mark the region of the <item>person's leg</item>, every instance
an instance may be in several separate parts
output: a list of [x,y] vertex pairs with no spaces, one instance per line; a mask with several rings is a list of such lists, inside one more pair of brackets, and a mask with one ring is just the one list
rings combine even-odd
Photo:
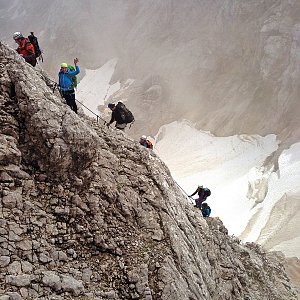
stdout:
[[69,92],[64,92],[63,94],[63,98],[65,98],[67,105],[71,107],[70,108],[77,114],[77,107],[75,99],[75,92],[71,92],[67,91]]
[[77,115],[77,106],[75,98],[75,91],[71,94],[69,95],[71,95],[72,109]]
[[116,123],[115,127],[120,130],[124,130],[127,124],[125,123],[122,124]]
[[201,199],[203,200],[199,200],[199,207],[201,210],[202,204],[206,199]]
[[72,106],[72,101],[70,93],[66,92],[63,93],[63,98],[65,99],[68,106],[72,109],[73,109]]

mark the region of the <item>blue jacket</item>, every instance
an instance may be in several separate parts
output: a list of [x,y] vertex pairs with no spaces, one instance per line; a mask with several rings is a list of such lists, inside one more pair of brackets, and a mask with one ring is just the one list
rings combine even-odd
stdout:
[[202,213],[203,217],[209,217],[211,212],[211,210],[209,206],[206,207],[202,209]]
[[74,71],[73,72],[68,70],[66,73],[63,73],[61,70],[58,75],[59,77],[59,84],[60,90],[65,91],[73,90],[74,88],[73,83],[71,78],[75,76],[80,73],[80,70],[78,66],[75,66],[76,70]]

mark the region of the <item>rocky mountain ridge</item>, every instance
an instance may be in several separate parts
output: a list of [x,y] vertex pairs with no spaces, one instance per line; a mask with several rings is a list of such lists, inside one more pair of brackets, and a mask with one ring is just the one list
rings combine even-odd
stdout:
[[279,253],[268,253],[256,244],[241,244],[239,240],[228,236],[226,229],[218,219],[205,220],[186,200],[172,179],[168,170],[158,157],[121,133],[94,123],[86,117],[74,114],[46,84],[43,75],[24,62],[14,51],[0,43],[0,137],[1,141],[0,160],[0,299],[146,299],[226,299],[271,300],[298,299],[283,268],[284,257]]

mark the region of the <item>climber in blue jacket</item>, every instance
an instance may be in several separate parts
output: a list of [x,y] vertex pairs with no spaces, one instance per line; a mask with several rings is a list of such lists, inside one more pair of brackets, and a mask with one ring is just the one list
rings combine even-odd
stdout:
[[203,203],[201,209],[201,210],[203,217],[209,217],[211,213],[211,209],[208,205],[207,203]]
[[61,64],[61,68],[59,74],[58,73],[59,81],[59,88],[61,95],[66,101],[67,103],[76,114],[77,112],[77,107],[75,99],[74,81],[71,79],[81,72],[77,64],[79,62],[78,58],[74,58],[75,71],[70,71],[68,65],[69,64],[63,63]]

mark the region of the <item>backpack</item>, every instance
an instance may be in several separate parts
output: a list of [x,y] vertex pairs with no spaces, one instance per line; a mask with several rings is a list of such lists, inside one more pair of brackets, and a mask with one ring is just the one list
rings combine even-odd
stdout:
[[117,106],[116,104],[116,107],[119,111],[121,115],[121,117],[126,124],[131,123],[134,121],[134,117],[130,110],[128,110],[126,106],[121,102],[118,102]]
[[[77,82],[77,77],[75,76],[70,76],[69,74],[69,77],[72,82],[74,88],[77,88],[78,80]],[[72,72],[74,72],[76,69],[72,66],[68,66],[68,70]]]
[[38,41],[37,37],[35,37],[33,32],[30,33],[32,34],[28,36],[28,38],[30,42],[33,46],[35,51],[35,57],[37,58],[41,56],[42,52],[40,49],[38,42]]
[[209,217],[211,213],[211,208],[208,206],[202,209],[202,213],[203,217]]
[[204,188],[204,192],[205,198],[209,197],[211,194],[211,193],[210,189],[206,188]]

